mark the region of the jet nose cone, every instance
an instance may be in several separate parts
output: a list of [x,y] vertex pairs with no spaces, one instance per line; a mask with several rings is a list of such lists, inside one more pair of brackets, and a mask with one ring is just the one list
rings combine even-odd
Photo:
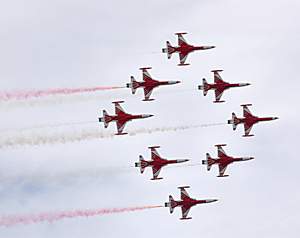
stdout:
[[216,46],[212,46],[210,47],[211,49],[216,48]]
[[168,84],[176,84],[181,83],[181,81],[168,81]]
[[149,114],[145,114],[144,113],[143,118],[148,118],[153,116],[155,115]]
[[243,87],[244,86],[248,86],[252,84],[249,83],[240,83],[239,86]]
[[254,157],[246,157],[242,159],[245,161],[250,160],[252,160],[254,159]]
[[188,162],[190,160],[188,159],[178,159],[177,162],[178,163]]
[[279,117],[274,117],[271,119],[275,120],[280,118]]
[[207,199],[206,202],[209,203],[215,202],[219,200],[217,199]]

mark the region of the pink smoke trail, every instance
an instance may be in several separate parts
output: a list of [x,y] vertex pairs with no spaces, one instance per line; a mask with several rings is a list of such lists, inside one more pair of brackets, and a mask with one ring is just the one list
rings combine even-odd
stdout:
[[0,226],[12,226],[20,224],[28,224],[44,222],[53,222],[68,218],[85,217],[100,216],[117,213],[121,213],[139,211],[148,209],[159,208],[163,206],[139,206],[141,207],[118,208],[104,209],[76,210],[72,211],[52,212],[47,212],[38,214],[18,215],[14,215],[4,216],[0,217]]
[[13,99],[17,100],[21,100],[30,98],[47,96],[54,95],[65,95],[79,93],[91,92],[107,90],[120,89],[125,87],[109,86],[104,86],[104,87],[74,88],[64,88],[50,89],[40,90],[20,91],[4,92],[0,92],[0,100],[5,101],[11,100]]

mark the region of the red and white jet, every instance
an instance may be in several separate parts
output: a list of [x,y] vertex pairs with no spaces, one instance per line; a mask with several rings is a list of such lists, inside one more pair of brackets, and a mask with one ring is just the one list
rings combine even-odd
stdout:
[[240,124],[244,124],[244,130],[245,134],[242,136],[245,137],[253,136],[254,135],[250,135],[250,132],[254,124],[255,124],[262,121],[266,121],[275,120],[279,118],[277,117],[257,117],[253,115],[252,114],[249,109],[248,106],[250,106],[253,104],[245,104],[240,106],[244,107],[243,108],[243,118],[240,118],[236,117],[235,113],[232,113],[232,119],[230,120],[228,120],[228,124],[232,124],[233,126],[233,130],[236,130],[237,125]]
[[189,188],[189,186],[181,186],[183,187],[178,187],[180,190],[181,196],[181,200],[177,201],[176,202],[170,194],[169,198],[169,202],[167,202],[165,203],[165,207],[169,207],[170,211],[170,213],[173,213],[174,208],[177,207],[181,207],[182,213],[182,217],[179,219],[184,220],[191,219],[191,217],[187,217],[187,216],[189,212],[190,208],[196,205],[205,203],[209,203],[219,201],[216,199],[207,199],[197,200],[190,197],[186,191],[185,188]]
[[150,146],[152,147],[148,147],[151,151],[151,160],[149,161],[144,160],[143,156],[141,154],[139,157],[139,162],[137,162],[135,163],[135,167],[139,167],[140,168],[140,172],[143,173],[146,167],[152,167],[153,174],[153,178],[150,179],[153,180],[157,180],[162,179],[162,177],[158,177],[162,167],[163,167],[170,164],[180,163],[190,161],[187,159],[177,159],[169,160],[162,158],[159,154],[156,149],[161,147],[159,146]]
[[103,110],[103,117],[101,118],[99,118],[99,122],[104,122],[104,127],[107,128],[110,122],[115,121],[116,123],[118,133],[117,131],[116,135],[124,135],[129,133],[123,133],[123,130],[127,122],[136,119],[140,119],[152,117],[154,115],[146,114],[142,114],[134,115],[126,113],[120,105],[120,103],[122,103],[125,101],[117,101],[112,103],[116,104],[115,105],[115,114],[117,115],[107,115],[109,114],[105,111],[107,110]]
[[218,103],[225,102],[220,100],[223,93],[226,90],[233,87],[241,87],[251,85],[248,83],[230,83],[223,81],[219,73],[220,72],[224,71],[222,70],[212,70],[211,72],[215,73],[214,74],[214,83],[212,84],[208,84],[204,77],[203,80],[203,85],[199,85],[198,88],[199,90],[203,90],[204,97],[205,95],[206,97],[208,90],[214,90],[215,92],[215,99],[214,103]]
[[201,50],[205,50],[215,48],[215,46],[194,46],[187,43],[183,36],[184,34],[188,34],[184,32],[182,33],[176,33],[174,34],[178,36],[178,46],[172,46],[169,41],[166,42],[167,48],[163,48],[162,51],[163,53],[167,53],[168,60],[169,59],[170,59],[172,54],[176,52],[180,53],[179,54],[180,64],[178,64],[179,66],[190,65],[185,63],[185,62],[187,58],[188,54],[194,51]]
[[158,81],[152,78],[147,69],[151,69],[151,67],[145,67],[139,69],[142,70],[143,76],[143,81],[141,82],[137,82],[133,76],[131,76],[131,82],[126,84],[127,89],[128,88],[131,88],[132,92],[132,94],[135,94],[136,90],[140,87],[143,87],[144,89],[144,97],[143,101],[150,101],[155,99],[150,99],[150,96],[154,88],[155,88],[162,85],[168,85],[177,84],[181,82],[179,81]]
[[225,152],[222,147],[227,145],[225,144],[220,144],[218,145],[214,145],[217,147],[218,153],[218,158],[212,158],[209,153],[206,153],[206,160],[202,160],[202,164],[207,165],[207,170],[210,171],[212,165],[217,164],[218,164],[219,168],[219,175],[216,177],[225,177],[230,176],[224,174],[226,169],[228,165],[234,162],[242,161],[246,161],[254,159],[254,157],[234,157],[228,156]]

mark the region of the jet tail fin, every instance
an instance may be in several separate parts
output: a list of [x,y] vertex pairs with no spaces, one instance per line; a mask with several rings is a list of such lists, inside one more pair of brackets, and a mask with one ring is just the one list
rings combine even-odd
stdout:
[[205,78],[202,79],[203,84],[198,86],[199,91],[200,90],[203,90],[203,95],[206,96],[209,88],[209,86]]
[[169,196],[169,202],[167,202],[165,203],[165,207],[169,207],[171,215],[173,213],[174,209],[176,206],[177,205],[176,202],[170,194]]
[[135,167],[139,167],[140,169],[140,171],[142,174],[147,166],[147,163],[144,159],[142,155],[140,155],[139,158],[139,162],[137,162],[135,163]]
[[232,119],[230,120],[228,120],[228,124],[232,124],[233,128],[233,130],[237,130],[236,129],[239,122],[238,121],[237,115],[236,117],[235,113],[232,113]]
[[169,41],[166,41],[166,48],[163,48],[162,51],[163,53],[167,53],[168,60],[169,59],[170,59],[172,55],[175,51],[175,48],[171,45]]
[[207,165],[207,168],[208,172],[210,170],[212,165],[217,161],[211,157],[209,153],[206,153],[206,160],[202,160],[202,164]]
[[131,88],[132,94],[135,94],[136,91],[139,86],[139,84],[132,75],[130,79],[131,80],[129,84],[128,82],[126,85],[127,88]]
[[104,127],[107,128],[109,124],[110,120],[111,121],[110,117],[106,111],[107,110],[103,110],[103,117],[101,118],[99,118],[99,122],[103,122],[104,123]]

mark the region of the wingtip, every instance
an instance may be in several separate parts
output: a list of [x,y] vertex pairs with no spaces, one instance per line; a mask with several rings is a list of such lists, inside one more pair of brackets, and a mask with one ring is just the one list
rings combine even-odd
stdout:
[[179,186],[178,189],[189,188],[191,187],[189,186]]
[[177,32],[173,34],[177,35],[184,35],[189,33],[186,32]]
[[153,67],[142,67],[138,69],[142,70],[153,69],[151,68]]
[[249,103],[247,104],[243,104],[239,105],[243,107],[244,106],[251,106],[253,105]]
[[226,146],[228,144],[216,144],[215,147],[222,146]]
[[160,146],[158,145],[154,145],[156,146],[150,146],[147,148],[152,149],[160,148]]
[[115,101],[111,102],[114,104],[118,103],[122,103],[126,102],[121,100],[119,101]]

